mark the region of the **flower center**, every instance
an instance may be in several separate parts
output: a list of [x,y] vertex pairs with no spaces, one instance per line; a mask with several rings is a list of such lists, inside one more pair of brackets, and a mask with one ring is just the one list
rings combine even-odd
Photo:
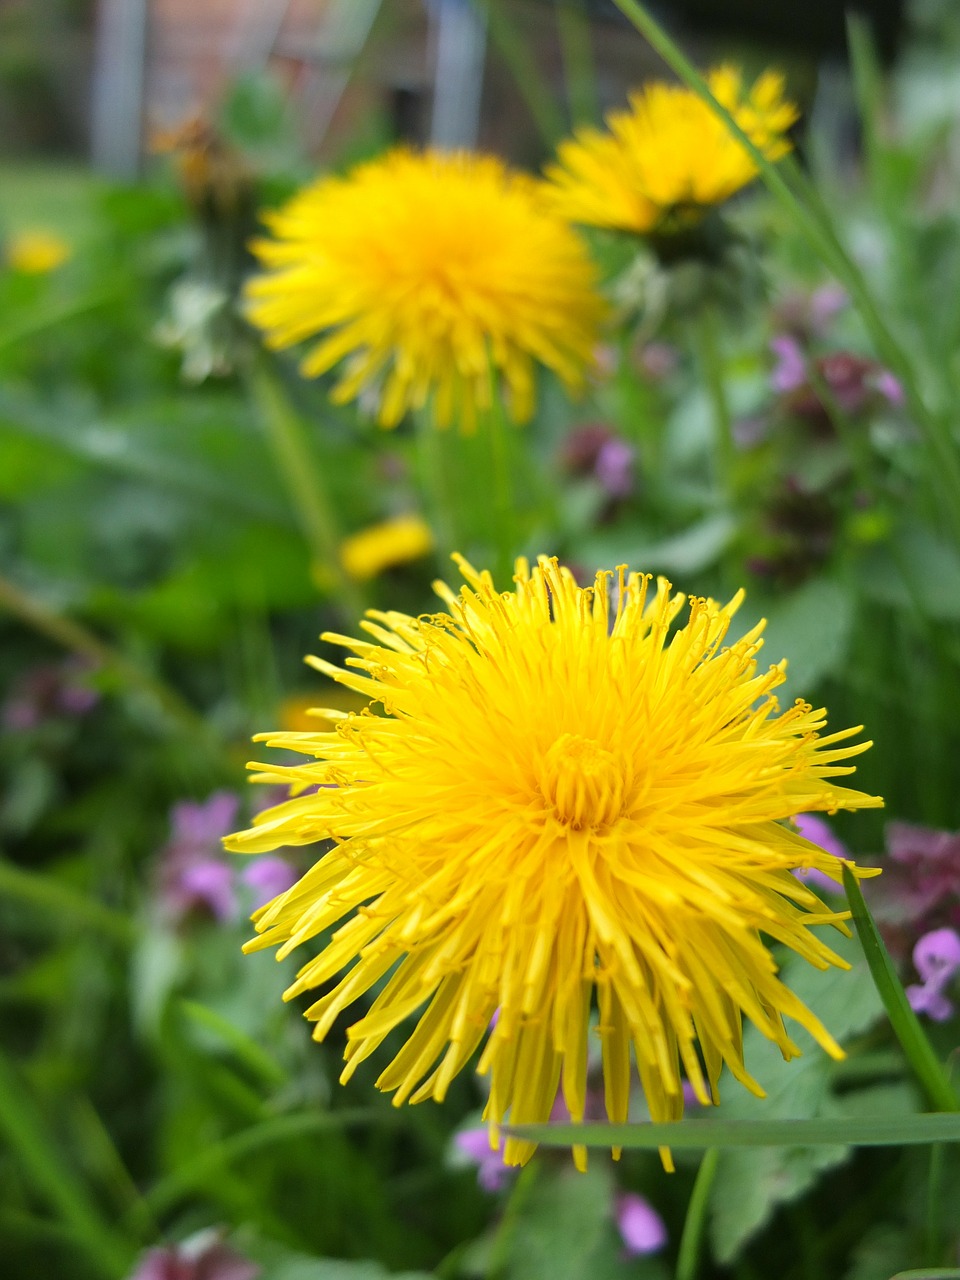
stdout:
[[615,756],[594,740],[567,733],[556,740],[545,755],[540,773],[540,790],[560,821],[575,829],[604,827],[613,822],[624,811],[625,781],[622,767]]

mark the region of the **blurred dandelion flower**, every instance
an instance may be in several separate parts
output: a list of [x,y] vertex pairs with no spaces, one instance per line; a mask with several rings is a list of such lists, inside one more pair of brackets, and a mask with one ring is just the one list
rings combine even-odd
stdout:
[[340,548],[341,563],[346,573],[355,580],[367,580],[377,576],[386,569],[424,557],[434,549],[434,539],[430,526],[419,516],[407,514],[369,526],[344,540]]
[[[609,133],[586,127],[558,147],[558,161],[545,170],[555,209],[572,221],[640,234],[681,230],[697,222],[707,209],[724,201],[755,178],[758,170],[751,156],[706,103],[685,87],[655,81],[630,96],[630,110],[609,112],[606,118]],[[710,71],[707,80],[712,93],[769,159],[777,159],[790,149],[786,132],[799,116],[796,107],[783,97],[783,77],[768,70],[747,90],[739,71],[727,65]]]
[[55,270],[71,257],[71,247],[64,239],[55,233],[40,229],[28,229],[13,234],[6,240],[5,255],[7,264],[12,270],[25,274],[45,274]]
[[[342,921],[324,951],[303,966],[287,998],[329,983],[348,963],[354,966],[306,1012],[323,1039],[343,1010],[387,977],[385,985],[348,1033],[344,1080],[412,1013],[420,1020],[377,1083],[400,1103],[442,1097],[486,1037],[478,1068],[492,1077],[486,1117],[493,1124],[547,1121],[559,1087],[574,1121],[585,1116],[590,1008],[596,993],[607,1115],[617,1123],[627,1119],[631,1046],[654,1121],[681,1117],[686,1076],[700,1102],[715,1100],[722,1066],[760,1095],[743,1062],[741,1023],[745,1016],[789,1058],[799,1052],[784,1026],[784,1014],[800,1023],[834,1057],[843,1053],[819,1020],[782,982],[762,934],[790,948],[819,968],[844,964],[809,927],[842,923],[848,913],[832,911],[790,871],[812,865],[837,880],[843,863],[800,837],[786,820],[798,812],[879,806],[881,801],[837,782],[868,743],[848,744],[857,728],[824,735],[825,713],[800,702],[781,712],[771,691],[784,680],[785,662],[758,671],[761,622],[733,643],[725,639],[742,592],[727,605],[691,598],[687,620],[676,623],[685,600],[663,579],[600,573],[588,590],[554,560],[518,561],[514,592],[499,594],[490,577],[456,557],[466,583],[459,593],[435,584],[448,611],[419,617],[370,610],[364,640],[325,635],[349,651],[346,670],[314,657],[311,665],[382,706],[386,715],[328,713],[329,732],[260,735],[264,742],[314,758],[295,765],[254,765],[260,782],[290,784],[292,798],[260,814],[253,828],[228,838],[228,848],[249,853],[331,839],[337,842],[294,887],[257,914],[252,950],[278,945],[281,957]],[[535,1144],[508,1136],[505,1161],[523,1164]]]
[[546,208],[538,182],[509,170],[494,156],[396,150],[341,177],[324,177],[265,219],[273,238],[254,241],[253,250],[269,271],[248,283],[249,315],[278,349],[319,335],[300,367],[306,376],[317,376],[343,363],[333,399],[343,404],[373,389],[383,427],[394,427],[408,409],[423,407],[432,393],[435,421],[443,427],[455,419],[464,431],[473,430],[478,412],[490,407],[495,378],[503,384],[509,414],[519,423],[531,417],[535,402],[535,363],[551,369],[572,392],[580,389],[592,360],[604,306],[595,287],[595,268],[575,231]]

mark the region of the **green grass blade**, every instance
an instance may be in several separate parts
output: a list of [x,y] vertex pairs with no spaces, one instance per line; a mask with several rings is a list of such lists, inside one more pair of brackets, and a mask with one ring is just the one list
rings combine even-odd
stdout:
[[518,30],[515,16],[511,15],[502,0],[478,0],[480,10],[486,15],[491,41],[514,77],[516,87],[523,98],[545,143],[551,147],[566,133],[566,124],[551,85],[541,71],[530,50],[530,42]]
[[697,1273],[711,1193],[716,1176],[719,1154],[718,1148],[712,1148],[706,1152],[701,1161],[690,1197],[679,1246],[675,1280],[694,1280]]
[[169,1210],[182,1196],[207,1183],[211,1177],[243,1156],[279,1143],[346,1127],[399,1122],[398,1112],[375,1109],[345,1109],[338,1111],[289,1114],[273,1117],[206,1147],[194,1158],[183,1163],[166,1177],[156,1183],[143,1197],[144,1204],[154,1214],[162,1214]]
[[47,874],[43,875],[20,868],[0,857],[0,895],[43,908],[50,918],[67,920],[84,925],[124,945],[130,945],[136,937],[136,927],[130,918],[85,895]]
[[943,1112],[960,1110],[960,1102],[941,1065],[908,999],[874,921],[866,905],[860,886],[848,867],[843,866],[843,882],[855,926],[875,984],[883,1002],[895,1034],[915,1075],[934,1107]]
[[234,1051],[238,1059],[266,1084],[275,1087],[282,1086],[288,1079],[287,1073],[281,1065],[255,1041],[221,1014],[205,1005],[189,999],[181,999],[178,1006],[188,1018],[216,1036]]
[[103,1276],[116,1280],[128,1273],[136,1248],[119,1236],[101,1216],[82,1182],[64,1158],[44,1123],[41,1112],[16,1070],[0,1055],[0,1130],[12,1148],[28,1181],[55,1211],[76,1242],[86,1253]]
[[898,1272],[889,1280],[960,1280],[960,1268],[933,1268],[929,1269],[916,1269]]
[[556,1124],[503,1126],[504,1132],[554,1148],[576,1145],[605,1148],[655,1149],[664,1146],[677,1150],[703,1150],[728,1147],[881,1146],[929,1145],[940,1142],[960,1143],[960,1114],[955,1111],[920,1114],[754,1121],[699,1119],[665,1124]]
[[597,79],[592,50],[592,31],[583,0],[560,0],[557,6],[557,25],[571,120],[575,126],[596,125],[600,122],[601,112],[597,89]]

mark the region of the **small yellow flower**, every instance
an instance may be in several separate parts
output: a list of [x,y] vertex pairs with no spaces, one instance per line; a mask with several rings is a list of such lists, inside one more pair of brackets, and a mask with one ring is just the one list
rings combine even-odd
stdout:
[[[247,854],[327,840],[336,841],[297,885],[258,912],[252,950],[278,945],[280,957],[334,928],[324,951],[305,962],[286,997],[327,988],[307,1012],[321,1040],[348,1006],[378,988],[347,1033],[345,1080],[411,1014],[420,1018],[376,1083],[400,1102],[442,1097],[485,1040],[477,1069],[492,1076],[487,1119],[532,1124],[548,1120],[559,1087],[575,1122],[584,1116],[590,1010],[597,999],[607,1113],[614,1123],[626,1120],[632,1053],[654,1120],[674,1120],[682,1115],[684,1073],[702,1102],[716,1101],[722,1067],[756,1094],[762,1092],[744,1065],[741,1022],[746,1017],[789,1058],[799,1052],[784,1024],[784,1015],[804,1026],[835,1058],[843,1053],[813,1013],[780,981],[766,938],[790,948],[819,968],[844,964],[811,927],[842,924],[849,913],[830,910],[791,870],[814,867],[837,880],[843,863],[790,828],[793,813],[878,806],[881,800],[839,784],[849,760],[871,744],[846,745],[856,728],[824,735],[825,713],[801,702],[781,712],[771,691],[784,680],[785,662],[758,670],[761,623],[733,642],[725,637],[742,592],[727,606],[692,598],[685,622],[676,623],[685,600],[667,582],[619,570],[618,602],[611,618],[610,573],[585,590],[554,560],[518,561],[514,592],[502,594],[458,556],[466,584],[457,596],[442,582],[435,589],[449,611],[418,617],[371,611],[362,625],[371,639],[324,636],[350,651],[346,670],[314,657],[311,665],[383,707],[384,715],[327,712],[328,731],[260,735],[268,744],[312,758],[290,766],[253,764],[259,782],[291,785],[291,799],[259,815],[253,828],[228,838],[227,847]],[[525,1162],[533,1144],[509,1138],[506,1161]]]
[[365,392],[377,398],[381,426],[394,427],[409,408],[422,408],[431,396],[438,426],[456,420],[465,432],[474,428],[478,412],[490,408],[494,381],[502,383],[510,415],[518,422],[529,419],[535,406],[535,364],[549,367],[573,392],[581,388],[592,358],[604,305],[595,289],[595,271],[584,246],[569,225],[547,209],[539,184],[489,156],[396,150],[341,177],[324,177],[265,219],[273,237],[256,241],[251,247],[269,271],[248,284],[249,314],[275,348],[319,337],[301,365],[304,375],[316,376],[342,364],[333,400],[346,403]]
[[[757,167],[747,151],[706,103],[683,86],[656,82],[630,95],[630,111],[613,111],[606,116],[609,133],[586,127],[558,147],[558,161],[545,170],[555,208],[571,221],[641,234],[682,229],[696,222],[708,208],[726,200],[757,176]],[[746,91],[739,70],[722,66],[708,73],[709,89],[769,159],[779,158],[791,147],[786,132],[799,116],[796,107],[783,97],[783,76],[768,70]]]
[[[299,693],[288,696],[281,702],[278,713],[279,724],[283,732],[315,732],[320,724],[325,721],[325,717],[316,711],[316,696]],[[360,712],[367,704],[367,700],[351,690],[333,686],[323,695],[328,706],[342,712]]]
[[40,229],[29,229],[12,234],[6,241],[5,254],[7,264],[12,270],[26,274],[45,274],[52,271],[68,260],[71,255],[71,246],[55,233]]
[[364,581],[377,576],[386,569],[418,559],[430,553],[435,545],[431,529],[423,519],[415,515],[405,515],[372,525],[345,539],[340,548],[341,563],[346,573],[355,580]]

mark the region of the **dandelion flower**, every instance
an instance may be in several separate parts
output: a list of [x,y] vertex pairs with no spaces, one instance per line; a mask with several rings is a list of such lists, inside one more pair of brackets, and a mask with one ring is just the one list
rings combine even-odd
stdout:
[[[752,157],[707,104],[686,87],[656,81],[630,96],[630,111],[613,111],[606,116],[609,133],[586,127],[558,147],[558,161],[545,170],[555,208],[571,221],[640,234],[681,230],[696,222],[708,208],[724,201],[755,178],[758,171]],[[707,78],[712,93],[769,159],[778,159],[791,147],[785,133],[798,117],[797,108],[783,97],[783,77],[768,70],[746,91],[738,70],[725,66],[714,69]]]
[[71,246],[59,235],[43,229],[27,229],[11,235],[5,245],[5,255],[8,266],[13,270],[25,274],[46,274],[56,269],[71,257]]
[[[353,964],[306,1012],[321,1040],[346,1008],[387,980],[347,1033],[345,1080],[412,1014],[420,1018],[377,1082],[398,1103],[441,1098],[484,1041],[477,1070],[490,1075],[488,1122],[536,1123],[548,1120],[559,1089],[575,1123],[585,1115],[590,1009],[597,1002],[607,1115],[616,1123],[627,1119],[632,1052],[654,1121],[681,1117],[686,1076],[700,1103],[715,1102],[722,1065],[752,1092],[762,1093],[744,1065],[741,1024],[746,1017],[789,1058],[799,1052],[783,1021],[793,1018],[836,1058],[843,1053],[820,1021],[781,981],[765,938],[785,945],[819,968],[844,964],[810,927],[844,922],[790,871],[814,866],[836,881],[844,864],[797,834],[789,820],[794,813],[878,806],[881,801],[837,782],[868,743],[849,744],[858,728],[823,735],[825,714],[800,701],[781,712],[771,691],[785,679],[785,662],[759,670],[762,622],[731,643],[726,632],[742,595],[723,607],[707,599],[685,601],[667,582],[619,570],[615,610],[609,573],[584,590],[556,560],[518,561],[514,592],[497,593],[491,578],[457,557],[465,582],[459,594],[435,584],[447,611],[419,617],[371,610],[362,624],[370,639],[325,636],[350,652],[345,669],[315,657],[311,665],[378,704],[385,714],[328,714],[329,731],[265,734],[261,740],[312,759],[287,766],[254,764],[260,782],[290,784],[292,798],[260,814],[253,828],[228,838],[228,848],[248,854],[317,841],[335,842],[300,882],[254,916],[258,932],[249,949],[279,946],[279,957],[334,927],[326,949],[304,964],[287,998],[324,986]],[[509,1136],[504,1156],[511,1165],[528,1159],[534,1144]]]
[[573,393],[580,389],[592,360],[604,306],[595,287],[595,269],[575,231],[545,207],[540,184],[488,156],[396,150],[341,177],[324,177],[265,219],[273,238],[256,240],[252,249],[269,270],[248,284],[249,314],[275,348],[319,337],[301,365],[307,377],[343,366],[333,399],[341,404],[369,392],[378,400],[380,424],[394,427],[408,409],[423,407],[432,394],[435,420],[442,427],[456,419],[465,431],[473,430],[478,411],[489,409],[495,379],[504,387],[509,414],[519,423],[531,417],[535,401],[535,364],[549,367]]
[[340,548],[341,563],[346,573],[355,580],[362,581],[376,577],[386,569],[410,562],[428,554],[434,549],[434,538],[429,525],[419,516],[410,514],[390,519],[367,527],[345,539]]

